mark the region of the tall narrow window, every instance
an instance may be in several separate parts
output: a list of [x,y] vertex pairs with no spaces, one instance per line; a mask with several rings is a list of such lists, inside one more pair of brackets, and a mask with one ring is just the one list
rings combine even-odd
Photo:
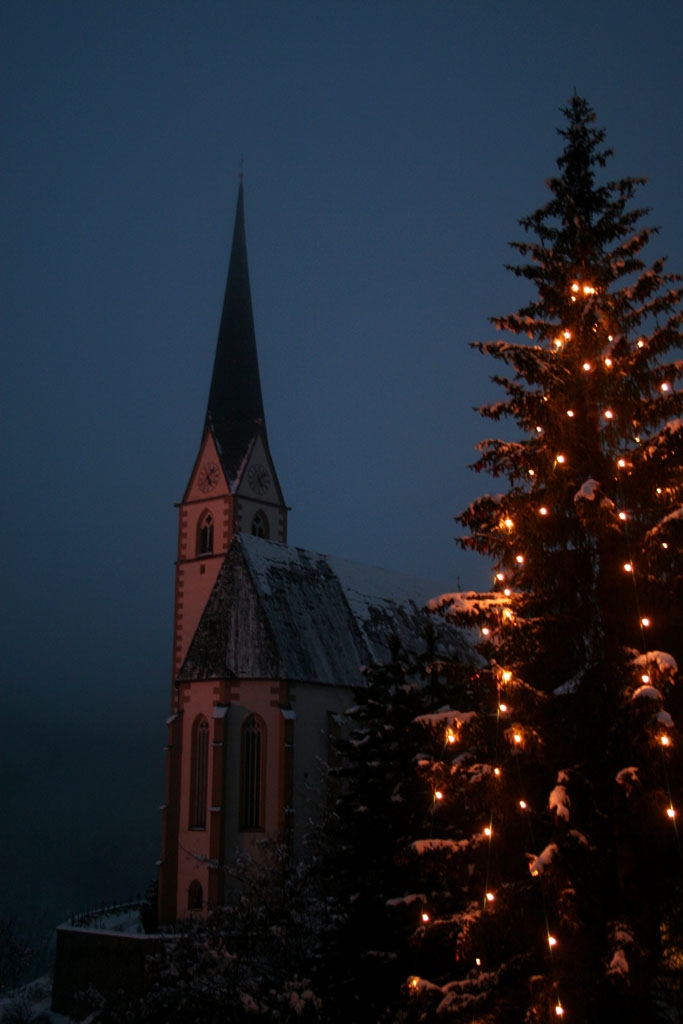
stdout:
[[197,532],[197,554],[200,555],[213,553],[214,537],[214,521],[211,512],[206,511],[199,521]]
[[203,891],[201,883],[197,880],[195,880],[189,885],[188,896],[188,910],[201,910],[203,906]]
[[259,511],[253,516],[251,533],[255,536],[267,539],[269,538],[269,525],[266,515],[261,511]]
[[195,719],[193,729],[191,755],[190,828],[204,829],[206,824],[208,766],[209,736],[209,725],[207,719],[202,714]]
[[242,830],[261,830],[264,826],[264,767],[265,745],[265,728],[261,720],[256,715],[249,715],[242,724],[241,745],[240,826]]

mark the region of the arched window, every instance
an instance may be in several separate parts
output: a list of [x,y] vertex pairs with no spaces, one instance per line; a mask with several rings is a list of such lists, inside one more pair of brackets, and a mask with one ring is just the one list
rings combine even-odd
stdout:
[[191,757],[190,828],[202,829],[206,827],[208,766],[209,738],[209,725],[205,716],[199,715],[193,723]]
[[261,719],[254,715],[250,715],[243,722],[241,733],[241,768],[240,791],[240,826],[242,830],[259,830],[264,828],[264,795],[265,727]]
[[266,539],[269,539],[269,524],[267,518],[263,512],[260,510],[253,516],[251,531],[252,535]]
[[201,910],[203,907],[203,891],[201,883],[197,880],[195,880],[189,885],[188,896],[188,910]]
[[213,553],[214,537],[214,522],[212,513],[208,511],[203,514],[198,523],[197,532],[197,555],[209,554]]

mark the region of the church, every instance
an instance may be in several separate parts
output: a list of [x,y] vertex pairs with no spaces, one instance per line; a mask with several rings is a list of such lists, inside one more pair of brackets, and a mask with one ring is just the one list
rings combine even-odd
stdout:
[[406,576],[286,545],[288,511],[269,447],[260,381],[247,258],[243,185],[240,181],[226,287],[201,442],[178,511],[178,541],[175,577],[172,690],[166,753],[166,784],[159,869],[159,920],[162,925],[209,909],[224,900],[224,865],[237,853],[256,854],[263,838],[295,844],[326,801],[324,773],[354,687],[362,684],[364,666],[388,662],[392,636],[410,645],[419,641],[424,623],[423,608],[434,592],[428,585]]

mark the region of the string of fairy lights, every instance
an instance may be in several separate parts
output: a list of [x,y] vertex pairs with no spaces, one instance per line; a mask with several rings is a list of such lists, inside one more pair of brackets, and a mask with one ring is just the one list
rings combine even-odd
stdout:
[[[502,565],[495,574],[494,586],[508,600],[495,603],[494,622],[490,618],[481,630],[482,638],[494,646],[503,663],[491,662],[495,683],[494,777],[502,779],[501,739],[505,738],[517,768],[518,810],[525,815],[532,849],[536,849],[532,813],[526,795],[520,754],[525,749],[526,727],[512,719],[513,710],[508,702],[520,680],[516,680],[511,669],[505,667],[505,628],[514,624],[514,613],[510,607],[516,595],[510,586]],[[651,615],[642,610],[637,559],[634,555],[629,516],[624,498],[622,474],[631,472],[632,466],[627,456],[619,453],[615,468],[617,496],[621,508],[615,510],[626,543],[627,559],[621,568],[632,580],[636,621],[641,657],[636,659],[640,672],[640,684],[648,688],[653,683],[651,665],[662,652],[648,652],[647,633],[652,624]],[[673,724],[668,713],[658,716],[654,739],[661,752],[662,776],[667,796],[666,816],[672,822],[680,855],[683,861],[677,823],[677,816],[668,776],[666,755],[673,745],[671,732]],[[545,887],[539,886],[550,966],[550,978],[554,1001],[554,1012],[558,1019],[564,1018],[565,1012],[554,973],[554,954],[558,945],[558,938],[552,934]],[[494,811],[491,806],[482,837],[488,844],[481,908],[482,916],[495,903],[496,895],[491,880],[491,863],[496,831]],[[571,284],[571,302],[594,298],[598,291],[592,284],[575,281]],[[499,523],[504,539],[503,547],[509,550],[515,531],[514,520],[506,514]],[[572,332],[565,328],[552,339],[551,348],[560,354],[572,340]],[[456,743],[460,723],[455,719],[446,727],[443,749]],[[555,453],[552,470],[569,468],[567,452],[561,451]],[[512,550],[513,574],[525,565],[524,552]],[[544,867],[541,854],[528,866],[533,877],[540,877]],[[615,411],[609,406],[601,410],[601,418],[607,424],[615,420]],[[582,364],[583,373],[590,374],[596,367],[596,360],[585,359]],[[536,509],[541,517],[552,517],[552,510],[546,502]],[[600,360],[607,372],[615,366],[610,354]],[[416,991],[421,987],[421,979],[414,977],[408,981],[409,990]],[[435,788],[433,792],[434,806],[444,798],[443,789]],[[658,385],[663,395],[671,390],[671,381],[665,380]],[[567,420],[576,420],[576,411],[570,407],[566,411]],[[424,925],[431,919],[426,909],[421,915]],[[642,337],[635,344],[640,351],[646,346]],[[483,969],[482,958],[474,957],[476,967]],[[535,469],[528,469],[529,478],[535,478]],[[543,434],[543,426],[537,425],[535,433]],[[642,439],[637,433],[633,440],[639,445]],[[661,547],[666,551],[669,542],[662,540]],[[610,346],[615,339],[609,333],[607,339]],[[585,497],[595,497],[590,487]],[[597,481],[587,481],[597,489]],[[662,489],[657,487],[657,496],[661,495]]]

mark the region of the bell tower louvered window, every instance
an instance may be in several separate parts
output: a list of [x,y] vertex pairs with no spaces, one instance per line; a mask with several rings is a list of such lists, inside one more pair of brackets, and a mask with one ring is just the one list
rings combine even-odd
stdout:
[[212,554],[214,549],[214,522],[213,515],[207,511],[199,520],[197,531],[197,555]]
[[264,513],[262,511],[258,511],[253,518],[251,531],[252,535],[266,539],[269,539],[270,530],[268,520]]

